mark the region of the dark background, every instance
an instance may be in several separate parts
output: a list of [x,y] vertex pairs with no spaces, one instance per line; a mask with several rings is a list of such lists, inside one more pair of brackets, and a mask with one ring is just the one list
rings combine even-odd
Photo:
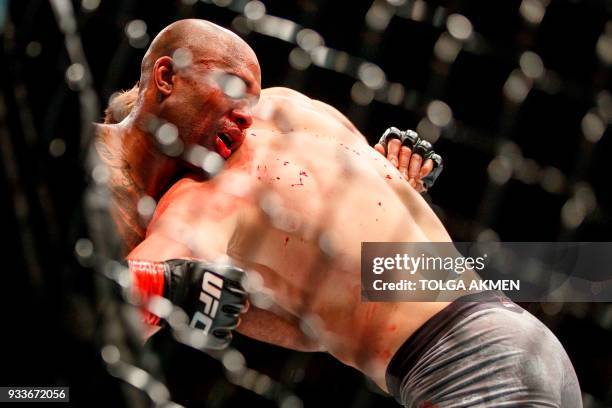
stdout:
[[[264,86],[290,86],[336,107],[350,117],[373,144],[386,127],[417,128],[431,99],[445,100],[454,113],[454,124],[442,130],[435,149],[445,157],[445,170],[429,197],[455,240],[474,240],[493,235],[505,241],[612,241],[612,205],[609,163],[612,149],[609,126],[597,144],[585,141],[580,121],[593,108],[606,124],[610,119],[610,70],[597,55],[596,45],[612,15],[612,2],[551,0],[540,24],[528,24],[519,12],[520,0],[429,1],[422,20],[394,15],[382,31],[371,30],[363,21],[373,1],[265,0],[267,13],[289,19],[320,33],[327,46],[376,63],[385,71],[388,80],[405,85],[407,99],[399,106],[375,100],[365,106],[355,103],[350,94],[356,78],[314,65],[305,70],[292,69],[287,58],[295,44],[254,32],[243,36],[260,58]],[[1,40],[0,150],[2,154],[0,211],[2,215],[4,283],[1,376],[0,385],[69,385],[74,406],[121,406],[140,403],[127,386],[108,374],[99,355],[99,330],[103,325],[104,298],[96,288],[88,264],[74,259],[75,241],[88,235],[81,198],[86,183],[82,167],[79,93],[69,88],[64,77],[70,63],[62,35],[49,3],[41,0],[0,2],[6,13]],[[125,25],[136,18],[145,21],[150,39],[168,23],[184,17],[204,18],[229,28],[240,13],[208,2],[105,0],[92,11],[85,10],[80,1],[73,1],[79,30],[100,106],[105,106],[113,91],[130,88],[138,78],[140,61],[145,49],[132,46],[125,33]],[[396,406],[393,401],[374,392],[359,373],[322,354],[299,354],[238,338],[236,343],[250,366],[272,377],[301,398],[306,406]],[[612,306],[605,304],[530,305],[525,305],[556,333],[576,367],[587,407],[612,407]],[[152,342],[175,402],[192,406],[276,405],[275,395],[261,396],[226,382],[221,366],[199,352],[177,344],[165,333]],[[473,50],[466,46],[451,64],[440,63],[433,50],[440,35],[445,31],[444,16],[458,12],[469,18],[477,34]],[[502,90],[524,49],[538,53],[547,69],[547,81],[536,82],[522,103],[512,103]],[[509,146],[536,165],[531,183],[516,169],[503,184],[491,181],[491,161],[507,152]],[[564,223],[561,211],[572,199],[590,203],[581,223]],[[518,168],[525,163],[510,155],[510,163]],[[558,187],[550,187],[550,174],[557,175]],[[415,4],[408,0],[400,9]]]

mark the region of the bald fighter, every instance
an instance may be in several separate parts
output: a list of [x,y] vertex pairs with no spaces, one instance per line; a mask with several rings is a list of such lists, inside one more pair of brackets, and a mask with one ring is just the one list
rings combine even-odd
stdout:
[[[203,20],[181,20],[165,28],[154,40],[143,58],[137,98],[129,102],[134,105],[128,116],[118,123],[97,125],[96,149],[110,171],[109,186],[112,201],[111,208],[121,236],[128,251],[144,238],[144,225],[140,224],[137,209],[138,200],[145,195],[158,199],[180,172],[187,170],[187,163],[181,158],[180,151],[169,154],[163,150],[163,144],[156,135],[164,124],[170,124],[170,132],[176,132],[182,146],[199,145],[217,152],[224,157],[229,157],[231,151],[239,146],[252,120],[249,113],[250,106],[257,102],[260,90],[260,71],[257,59],[251,48],[236,35],[225,29]],[[229,98],[217,83],[225,77],[237,79],[245,88],[239,97]],[[224,142],[219,138],[220,134],[229,139]],[[112,112],[118,116],[122,112]]]
[[[177,182],[160,201],[144,241],[128,255],[132,259],[159,261],[180,258],[210,261],[224,260],[259,274],[277,306],[302,319],[315,338],[316,348],[330,352],[334,357],[366,374],[406,406],[473,407],[526,406],[581,407],[580,391],[571,362],[555,336],[530,314],[497,292],[474,293],[453,302],[362,303],[360,293],[360,248],[363,241],[452,242],[443,225],[415,189],[406,183],[400,172],[381,157],[349,123],[335,111],[296,92],[279,88],[264,90],[254,112],[254,121],[242,147],[228,159],[224,171],[206,183],[188,177]],[[237,330],[255,338],[283,344],[256,313],[248,312]]]
[[[257,101],[260,91],[260,68],[254,52],[244,41],[229,31],[207,21],[191,19],[176,22],[168,26],[155,37],[142,60],[138,95],[125,104],[123,113],[130,112],[120,123],[97,125],[95,142],[96,152],[106,171],[110,196],[109,209],[127,253],[143,239],[147,220],[141,217],[137,209],[141,199],[151,197],[157,201],[179,174],[192,171],[182,157],[183,151],[192,146],[202,146],[226,158],[240,145],[252,120],[248,110]],[[192,317],[206,309],[206,304],[198,299],[188,301],[187,286],[199,286],[212,276],[218,285],[220,308],[208,319],[209,329],[215,329],[218,336],[210,338],[208,347],[221,348],[228,344],[230,332],[238,322],[239,313],[245,310],[246,295],[240,284],[243,272],[230,267],[186,268],[180,266],[160,268],[137,262],[132,264],[134,295],[144,306],[149,302],[149,293],[159,293],[183,308]],[[218,83],[229,80],[239,82],[241,93],[229,98]],[[150,324],[159,324],[159,318],[145,312],[144,321]]]
[[[108,172],[108,184],[111,200],[110,209],[127,252],[143,239],[146,222],[137,211],[139,201],[146,196],[157,200],[181,174],[189,173],[193,177],[201,177],[202,171],[185,162],[183,152],[195,146],[202,146],[226,158],[239,148],[252,121],[250,110],[260,95],[260,71],[256,56],[247,44],[231,32],[209,22],[191,19],[175,22],[160,32],[152,42],[142,61],[139,86],[115,98],[106,113],[105,124],[97,126],[96,149]],[[152,293],[163,295],[185,309],[191,317],[206,321],[205,331],[212,330],[220,337],[213,346],[221,347],[229,341],[229,331],[238,323],[238,313],[244,310],[245,294],[240,285],[242,271],[224,266],[181,262],[152,265],[145,262],[132,262],[130,266],[133,273],[135,292],[145,304]],[[197,292],[193,301],[189,287],[199,288],[208,276],[214,276],[220,287],[220,307],[214,309],[215,315],[202,316],[208,305],[199,301]],[[389,144],[389,156],[408,174],[408,165],[415,174],[410,182],[420,186],[421,159],[414,154],[411,163],[405,147],[401,151],[397,139]],[[303,337],[295,325],[268,315],[270,326],[292,346],[299,347],[298,343],[290,343],[289,339]],[[147,313],[144,320],[151,324],[160,324],[158,317]],[[425,162],[423,175],[433,166]],[[224,85],[233,85],[234,92],[229,92]]]

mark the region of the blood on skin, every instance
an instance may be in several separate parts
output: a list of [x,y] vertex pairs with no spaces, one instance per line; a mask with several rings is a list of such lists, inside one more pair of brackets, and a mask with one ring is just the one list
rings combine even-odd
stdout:
[[287,246],[288,243],[290,238],[289,236],[286,236],[284,240],[285,247],[286,246]]
[[302,176],[307,177],[308,177],[308,175],[304,170],[300,171],[298,176],[299,178],[299,183],[291,184],[292,187],[297,186],[301,186],[305,185],[303,183]]
[[389,179],[393,179],[392,178],[388,173],[385,177],[385,178]]
[[258,180],[262,180],[262,178],[268,178],[268,171],[267,166],[263,166],[257,165],[256,171]]

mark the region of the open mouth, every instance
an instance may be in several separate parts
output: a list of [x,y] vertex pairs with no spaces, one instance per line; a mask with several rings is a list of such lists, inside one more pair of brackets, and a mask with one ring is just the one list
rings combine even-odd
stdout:
[[228,149],[231,149],[232,145],[232,141],[230,137],[224,133],[218,133],[217,137],[218,136]]
[[217,151],[225,160],[231,155],[232,139],[226,134],[221,132],[217,134],[216,143]]

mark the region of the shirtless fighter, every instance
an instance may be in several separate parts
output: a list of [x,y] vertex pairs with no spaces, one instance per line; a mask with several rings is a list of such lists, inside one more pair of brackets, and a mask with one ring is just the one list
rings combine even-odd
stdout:
[[[105,118],[106,124],[97,126],[96,149],[108,173],[108,184],[111,198],[110,209],[127,252],[143,239],[147,219],[142,220],[137,210],[138,204],[143,197],[158,200],[179,174],[189,173],[196,178],[203,170],[190,167],[181,153],[194,146],[203,146],[225,158],[239,148],[252,121],[250,110],[260,95],[260,71],[256,56],[246,43],[229,31],[203,20],[181,20],[170,25],[155,38],[142,61],[140,85],[113,100]],[[220,306],[206,328],[221,336],[209,347],[223,347],[229,340],[229,330],[238,323],[238,313],[244,310],[246,298],[239,284],[243,271],[228,266],[210,265],[205,272],[201,264],[180,262],[154,266],[141,262],[131,262],[136,287],[142,302],[147,302],[149,293],[161,293],[186,310],[191,318],[206,308],[207,304],[196,299],[186,305],[193,288],[197,291],[206,276],[214,276],[216,282],[223,281]],[[389,142],[388,155],[416,187],[424,187],[420,176],[426,176],[433,167],[431,159],[423,164],[420,156],[412,154],[395,139]],[[289,324],[275,316],[268,315],[269,325],[277,328],[276,333],[296,332],[294,336],[284,336],[285,345],[303,348],[307,346],[286,339],[303,337],[294,324]],[[220,84],[232,82],[240,89],[229,96]],[[147,314],[145,320],[152,324],[160,323],[157,317]],[[161,271],[168,274],[167,280],[158,276]],[[211,316],[196,315],[205,320]]]
[[[162,262],[173,258],[195,258],[208,261],[225,260],[262,276],[265,287],[271,291],[275,304],[305,320],[319,347],[367,375],[406,406],[479,407],[522,406],[581,407],[581,394],[571,362],[555,336],[534,317],[496,291],[470,294],[455,302],[362,303],[360,295],[360,248],[363,241],[450,242],[449,234],[421,196],[403,180],[402,174],[379,155],[343,117],[299,93],[285,89],[274,88],[263,91],[254,112],[254,121],[241,148],[228,159],[224,170],[210,181],[180,179],[161,199],[144,241],[130,253],[129,258]],[[275,342],[265,323],[249,311],[238,330],[252,337]]]

